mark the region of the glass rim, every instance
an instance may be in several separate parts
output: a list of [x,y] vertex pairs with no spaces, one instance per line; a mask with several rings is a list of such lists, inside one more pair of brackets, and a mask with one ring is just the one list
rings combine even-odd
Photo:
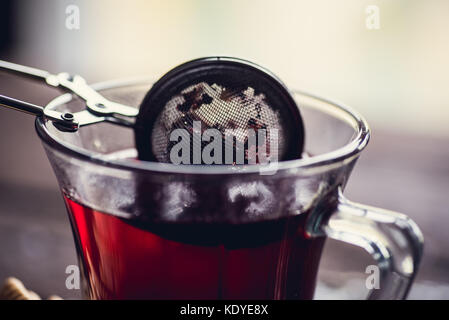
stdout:
[[[243,174],[266,173],[268,166],[263,164],[230,166],[226,165],[217,165],[203,166],[188,164],[177,165],[169,163],[165,163],[145,161],[132,161],[121,159],[116,160],[108,158],[104,155],[90,151],[70,144],[55,136],[49,131],[43,118],[37,117],[35,123],[36,131],[43,142],[51,147],[76,158],[112,168],[125,170],[153,172],[158,173],[202,175]],[[355,134],[350,141],[343,146],[335,150],[314,156],[291,160],[276,162],[275,172],[294,170],[303,172],[312,171],[324,171],[329,170],[329,166],[340,166],[350,162],[359,155],[366,146],[370,137],[370,129],[365,119],[358,112],[343,104],[320,97],[316,95],[298,90],[292,90],[292,94],[319,101],[333,108],[332,112],[336,116],[351,121]],[[139,77],[135,78],[111,80],[92,84],[91,87],[98,91],[154,82],[154,77]],[[59,96],[50,101],[45,108],[52,108],[71,101],[73,96],[70,92]]]

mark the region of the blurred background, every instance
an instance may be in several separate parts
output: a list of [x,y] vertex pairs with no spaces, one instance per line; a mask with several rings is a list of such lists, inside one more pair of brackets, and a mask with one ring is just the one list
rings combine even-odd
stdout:
[[[228,55],[247,59],[271,69],[291,88],[304,90],[349,105],[364,115],[373,129],[372,140],[356,166],[345,193],[352,200],[405,213],[417,222],[425,236],[425,254],[421,269],[409,299],[449,299],[449,160],[449,37],[449,0],[396,0],[234,1],[113,1],[1,0],[0,5],[0,59],[44,69],[54,73],[65,71],[82,75],[90,82],[140,75],[153,75],[157,77],[186,60],[209,55]],[[17,276],[29,287],[43,296],[58,294],[65,298],[79,298],[79,291],[65,288],[65,266],[77,263],[70,227],[54,176],[34,129],[34,117],[2,108],[0,115],[0,281],[8,276]],[[373,262],[358,249],[328,240],[323,257],[316,299],[364,298],[365,267]],[[0,93],[45,106],[60,91],[1,72],[0,77]],[[70,18],[74,4],[79,10],[79,27]],[[378,24],[372,20],[373,6],[378,9]]]

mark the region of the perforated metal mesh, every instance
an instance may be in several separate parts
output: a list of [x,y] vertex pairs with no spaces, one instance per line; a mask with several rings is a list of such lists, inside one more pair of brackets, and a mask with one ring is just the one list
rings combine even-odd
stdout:
[[[267,150],[263,150],[267,157],[277,157],[284,152],[283,131],[283,126],[278,112],[274,110],[269,106],[263,93],[256,94],[254,89],[250,87],[243,88],[236,90],[230,89],[215,83],[211,85],[203,82],[190,86],[168,101],[155,122],[151,137],[153,152],[159,162],[171,162],[170,155],[171,148],[176,144],[181,143],[180,140],[170,141],[170,135],[176,129],[184,129],[189,136],[184,140],[191,144],[188,149],[191,149],[191,163],[195,163],[193,156],[194,148],[193,133],[198,127],[198,123],[194,128],[194,121],[199,121],[202,136],[207,129],[216,129],[221,133],[223,150],[221,163],[226,164],[225,153],[227,147],[225,143],[226,135],[235,137],[232,146],[234,150],[240,146],[244,148],[244,163],[249,163],[251,154],[257,156],[257,150],[250,150],[248,129],[252,129],[256,138],[259,129],[266,129],[265,141],[258,141],[258,145],[265,143]],[[211,141],[201,141],[201,151]],[[271,149],[269,148],[277,143],[277,148]],[[238,159],[234,153],[234,164]],[[278,129],[277,134],[271,129]],[[259,161],[256,157],[255,162]]]
[[279,80],[265,70],[246,61],[230,58],[204,58],[185,63],[170,71],[155,84],[146,96],[141,105],[135,128],[136,144],[140,159],[159,162],[191,164],[251,164],[293,159],[301,157],[303,142],[303,127],[299,109],[288,91]]

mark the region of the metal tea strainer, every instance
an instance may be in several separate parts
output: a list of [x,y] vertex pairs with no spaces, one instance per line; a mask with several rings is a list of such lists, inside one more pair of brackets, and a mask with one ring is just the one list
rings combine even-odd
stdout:
[[[276,156],[278,160],[289,160],[301,157],[304,140],[304,132],[302,120],[298,107],[286,87],[274,75],[257,65],[240,59],[221,57],[210,57],[195,60],[185,63],[171,70],[153,85],[142,102],[139,109],[110,101],[90,87],[82,77],[65,73],[54,75],[49,72],[0,60],[0,68],[43,80],[49,85],[67,89],[86,101],[86,110],[73,113],[62,113],[12,98],[0,95],[0,105],[44,117],[52,121],[58,129],[66,131],[75,131],[84,126],[105,121],[134,128],[136,147],[140,160],[163,162],[170,162],[170,152],[176,142],[170,136],[177,129],[189,137],[212,128],[225,138],[231,131],[233,140],[222,139],[223,148],[243,149],[246,163],[249,150],[247,131],[252,130],[256,133],[265,129],[267,140],[276,139]],[[190,145],[190,163],[203,164],[203,161],[195,162],[196,150],[200,152],[208,143],[202,140],[188,139]]]

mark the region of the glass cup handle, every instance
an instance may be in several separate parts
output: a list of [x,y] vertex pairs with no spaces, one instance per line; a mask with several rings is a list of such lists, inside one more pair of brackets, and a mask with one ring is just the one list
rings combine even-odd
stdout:
[[340,188],[337,207],[328,220],[321,225],[320,230],[330,238],[342,241],[365,249],[373,258],[377,262],[379,274],[379,287],[371,289],[368,295],[368,299],[405,299],[417,272],[423,251],[423,236],[417,225],[406,215],[386,210],[363,205],[349,201],[343,195]]

